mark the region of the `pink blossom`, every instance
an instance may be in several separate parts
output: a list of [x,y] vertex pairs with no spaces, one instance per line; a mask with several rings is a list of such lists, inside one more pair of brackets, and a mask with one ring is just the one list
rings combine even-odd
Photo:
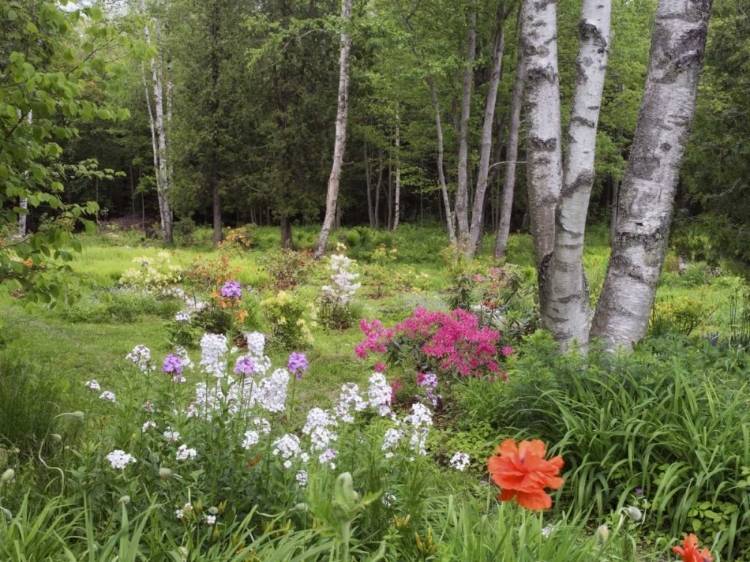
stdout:
[[382,373],[386,371],[387,367],[386,365],[380,362],[376,362],[374,366],[374,371]]
[[516,352],[515,351],[512,347],[508,346],[504,346],[503,348],[502,346],[501,352],[504,357],[508,357],[514,354]]

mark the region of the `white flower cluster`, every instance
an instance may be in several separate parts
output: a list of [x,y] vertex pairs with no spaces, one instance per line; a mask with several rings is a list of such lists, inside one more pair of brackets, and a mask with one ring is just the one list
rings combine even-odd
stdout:
[[386,416],[392,413],[390,407],[392,396],[392,390],[385,377],[382,373],[374,373],[369,377],[368,399],[370,407],[377,408],[380,416]]
[[[272,454],[275,456],[279,456],[288,461],[302,454],[299,437],[293,434],[285,434],[273,442],[273,447]],[[289,465],[291,467],[291,461]]]
[[251,358],[254,364],[254,376],[258,376],[265,375],[271,367],[271,359],[264,353],[265,349],[265,336],[258,332],[247,332],[244,334],[247,345],[247,356]]
[[168,427],[166,431],[163,434],[164,438],[169,442],[176,442],[178,441],[180,437],[180,433]]
[[360,412],[366,409],[369,404],[360,396],[359,388],[356,383],[345,383],[342,387],[338,402],[334,409],[337,416],[343,421],[347,423],[354,423],[354,418],[351,412],[352,408],[356,412]]
[[142,432],[144,433],[150,430],[151,429],[155,429],[157,428],[157,424],[155,422],[151,421],[146,421],[142,426]]
[[420,403],[416,403],[412,405],[412,413],[404,418],[404,422],[412,425],[412,433],[410,439],[410,448],[418,452],[423,456],[427,454],[426,449],[426,441],[429,433],[429,429],[433,424],[432,413],[428,407]]
[[385,433],[381,450],[386,452],[385,458],[392,458],[395,454],[391,451],[397,446],[404,434],[405,433],[401,430],[393,428],[389,428]]
[[351,272],[350,269],[355,263],[344,255],[335,254],[330,257],[332,274],[330,278],[331,284],[322,286],[323,299],[338,305],[348,305],[356,292],[362,285],[354,282],[360,275]]
[[470,463],[470,458],[468,454],[461,452],[456,452],[450,460],[449,462],[450,466],[456,470],[460,471],[464,471],[468,467]]
[[174,320],[179,323],[190,323],[191,319],[191,316],[189,312],[185,311],[180,311],[175,314]]
[[106,390],[108,391],[103,391],[99,397],[100,399],[114,403],[116,402],[116,397],[114,393],[110,391]]
[[290,377],[289,372],[285,369],[276,369],[271,376],[262,380],[256,385],[254,385],[254,391],[252,397],[252,401],[257,403],[259,406],[272,413],[280,413],[284,411],[286,407],[286,401],[287,389]]
[[244,438],[242,442],[242,447],[247,450],[251,449],[254,446],[259,442],[260,436],[258,432],[253,430],[249,430],[244,433]]
[[137,462],[135,458],[129,454],[121,450],[114,450],[108,454],[106,458],[110,463],[111,467],[115,469],[123,469],[129,464],[135,463]]
[[329,428],[337,426],[337,422],[334,416],[322,409],[317,407],[309,410],[306,423],[302,430],[303,434],[309,435],[311,444],[310,449],[311,452],[324,451],[328,449],[331,442],[337,440],[338,435]]
[[156,368],[151,363],[151,355],[150,350],[147,346],[140,344],[135,347],[130,353],[126,355],[126,359],[135,364],[144,374],[150,370],[152,371]]
[[90,380],[85,383],[85,387],[91,390],[92,391],[97,391],[101,390],[100,384],[95,380]]
[[[191,371],[194,370],[194,363],[190,358],[188,354],[186,349],[182,346],[175,346],[175,353],[181,358],[182,364],[183,369],[186,369]],[[185,382],[184,380],[181,382]]]
[[197,451],[193,448],[189,448],[183,444],[178,449],[176,453],[176,460],[180,461],[183,460],[194,459],[197,455]]
[[228,344],[226,336],[222,334],[213,334],[207,333],[202,336],[200,343],[201,351],[201,357],[200,366],[207,372],[218,378],[226,376]]
[[307,485],[308,481],[308,475],[307,471],[303,470],[301,470],[296,473],[295,477],[297,482],[299,486],[303,487]]
[[334,449],[328,449],[320,454],[318,458],[320,464],[327,464],[332,470],[336,468],[336,466],[333,460],[338,455],[338,451]]

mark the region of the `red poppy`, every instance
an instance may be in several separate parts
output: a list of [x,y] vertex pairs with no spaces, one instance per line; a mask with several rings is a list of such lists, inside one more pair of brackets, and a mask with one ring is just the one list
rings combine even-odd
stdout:
[[501,489],[499,500],[508,501],[515,499],[519,505],[531,510],[549,509],[552,505],[552,498],[545,492],[545,488],[556,490],[560,488],[564,481],[558,475],[564,463],[560,455],[546,461],[546,446],[541,440],[521,441],[517,445],[513,439],[507,439],[496,449],[498,454],[491,457],[488,462],[489,473],[492,479]]
[[709,550],[705,548],[698,550],[698,538],[694,533],[684,537],[683,546],[673,546],[672,551],[681,556],[683,562],[713,562],[712,556]]

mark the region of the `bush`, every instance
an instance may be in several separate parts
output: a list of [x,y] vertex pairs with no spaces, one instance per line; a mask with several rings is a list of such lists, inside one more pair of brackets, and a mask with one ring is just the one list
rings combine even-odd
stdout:
[[251,223],[234,229],[228,229],[220,246],[223,249],[232,250],[240,252],[244,252],[258,246],[257,226]]
[[100,291],[92,294],[73,305],[60,311],[60,315],[69,322],[76,323],[126,323],[135,321],[139,315],[154,315],[166,319],[171,318],[181,309],[182,305],[180,301],[170,298],[158,298],[152,294],[141,293],[128,290],[115,289],[108,291]]
[[269,253],[262,257],[258,260],[259,264],[263,266],[267,272],[275,289],[278,290],[286,290],[291,289],[307,281],[311,274],[314,267],[312,252],[298,252],[288,249],[284,249],[277,252]]
[[193,244],[196,230],[196,224],[190,217],[184,217],[174,223],[173,228],[174,234],[180,239],[182,246],[189,246]]
[[305,316],[308,312],[308,308],[301,299],[285,291],[279,291],[276,295],[263,300],[261,304],[265,317],[271,328],[274,342],[284,349],[289,350],[307,347],[315,341],[310,331]]
[[509,371],[509,381],[504,384],[489,384],[485,381],[469,380],[459,391],[460,414],[457,419],[468,427],[484,420],[502,435],[519,433],[556,444],[557,451],[564,453],[566,465],[565,485],[557,500],[580,513],[593,508],[600,517],[624,504],[639,488],[651,506],[645,522],[652,531],[668,530],[675,537],[687,532],[702,532],[706,541],[715,540],[727,560],[750,550],[750,499],[747,495],[750,442],[750,418],[745,381],[750,360],[747,354],[735,354],[732,362],[707,342],[700,349],[680,338],[647,340],[630,356],[614,356],[593,348],[587,357],[559,355],[550,337],[541,333],[531,338],[522,356]]

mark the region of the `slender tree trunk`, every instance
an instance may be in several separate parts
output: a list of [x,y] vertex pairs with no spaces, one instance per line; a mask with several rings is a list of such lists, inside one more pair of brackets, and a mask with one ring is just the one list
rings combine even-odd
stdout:
[[624,347],[628,349],[645,335],[667,249],[669,230],[679,173],[693,118],[712,0],[660,0],[657,9],[651,48],[649,66],[637,127],[619,196],[616,232],[606,276],[590,334],[603,339],[609,348]]
[[[332,168],[329,180],[326,204],[326,214],[316,246],[315,255],[317,259],[325,253],[328,237],[335,220],[340,178],[345,150],[348,107],[348,89],[350,77],[350,71],[349,66],[350,62],[351,40],[348,30],[344,29],[341,34],[340,69],[334,152]],[[348,26],[350,20],[353,0],[342,0],[341,7],[341,16],[344,26]]]
[[556,229],[554,250],[549,266],[546,285],[539,285],[541,324],[550,331],[563,350],[568,349],[575,341],[585,347],[588,342],[590,314],[588,285],[582,263],[587,212],[595,175],[595,153],[598,121],[607,66],[610,43],[611,0],[583,0],[581,19],[579,26],[579,50],[576,63],[577,79],[567,137],[568,141],[563,176],[563,185],[556,215]]
[[219,88],[220,68],[220,46],[221,8],[219,0],[210,0],[209,17],[210,57],[211,87],[210,100],[211,122],[211,145],[210,180],[213,202],[213,243],[216,247],[222,240],[222,220],[220,184],[220,164],[219,160],[221,123],[220,108],[220,92]]
[[525,81],[525,71],[522,53],[519,46],[517,71],[511,103],[511,114],[508,135],[508,147],[506,157],[506,163],[500,208],[500,216],[494,255],[495,259],[505,258],[509,235],[515,186],[522,104]]
[[383,162],[383,154],[382,149],[379,149],[379,154],[378,158],[379,164],[378,181],[376,185],[375,194],[375,207],[374,211],[375,223],[374,227],[378,230],[380,222],[379,216],[380,214],[381,187],[382,185],[383,171],[384,167]]
[[458,178],[458,183],[455,204],[458,228],[458,235],[461,243],[467,243],[469,237],[468,204],[468,136],[473,80],[473,64],[475,59],[476,43],[477,0],[470,0],[470,10],[467,37],[467,49],[465,65],[463,76],[461,112],[459,135]]
[[521,41],[526,72],[525,109],[527,124],[526,152],[530,218],[540,285],[545,275],[546,263],[554,250],[555,227],[555,210],[562,186],[562,169],[559,82],[557,55],[556,2],[537,2],[527,1],[522,5],[521,28]]
[[[18,238],[24,238],[27,233],[27,222],[28,198],[24,197],[20,199],[19,207],[22,211],[18,215]],[[33,121],[33,112],[30,110],[26,117],[28,125],[31,126]],[[24,172],[24,177],[28,177],[29,172],[28,170]]]
[[368,145],[366,141],[364,143],[365,173],[368,209],[368,217],[370,229],[375,227],[374,212],[372,197],[372,178],[370,161],[368,151]]
[[282,248],[287,249],[292,248],[293,244],[292,226],[291,221],[286,215],[280,217],[281,241]]
[[450,200],[448,194],[444,169],[444,143],[441,119],[441,114],[437,92],[435,85],[434,78],[430,77],[426,81],[430,89],[431,97],[435,115],[438,150],[437,162],[439,181],[443,204],[445,208],[445,215],[448,232],[451,245],[456,246],[456,236],[454,222],[454,216],[451,210]]
[[473,205],[469,241],[465,249],[468,258],[473,258],[476,252],[483,224],[483,211],[485,207],[485,196],[487,188],[489,175],[490,159],[492,152],[492,143],[494,119],[498,89],[502,73],[502,60],[505,40],[503,31],[504,17],[503,12],[504,8],[501,2],[498,17],[498,28],[496,33],[492,63],[492,67],[484,117],[480,156],[480,160]]
[[618,213],[617,214],[620,186],[621,181],[612,177],[612,191],[611,208],[610,231],[610,245],[613,245],[616,235],[616,229]]
[[[163,240],[165,244],[173,243],[172,228],[173,217],[169,196],[170,189],[166,149],[166,140],[164,114],[164,100],[161,67],[160,69],[161,55],[158,55],[157,59],[152,58],[150,62],[154,100],[155,117],[154,122],[154,129],[156,141],[156,156],[155,156],[157,188]],[[150,48],[151,44],[150,30],[147,23],[144,27],[146,43]],[[141,0],[140,4],[142,13],[146,15],[146,9],[145,0]],[[160,26],[157,20],[156,25]]]
[[386,192],[387,206],[387,220],[386,229],[389,230],[392,228],[393,208],[393,178],[392,161],[389,155],[388,174],[388,188]]
[[395,177],[394,211],[393,226],[393,232],[397,231],[399,223],[400,211],[401,172],[400,161],[400,126],[398,120],[399,118],[398,111],[396,117],[397,120],[395,128],[395,144],[396,154]]

